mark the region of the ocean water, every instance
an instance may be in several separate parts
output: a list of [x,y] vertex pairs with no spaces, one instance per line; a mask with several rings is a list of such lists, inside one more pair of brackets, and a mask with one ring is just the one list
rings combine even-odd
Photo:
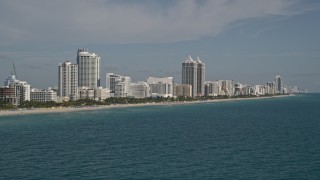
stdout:
[[281,98],[215,103],[209,103],[186,105],[137,107],[80,112],[16,116],[0,117],[0,179],[320,179],[320,94],[306,94]]

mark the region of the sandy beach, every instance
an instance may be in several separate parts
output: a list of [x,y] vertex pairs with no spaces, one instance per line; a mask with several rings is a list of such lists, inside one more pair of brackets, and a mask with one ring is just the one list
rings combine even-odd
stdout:
[[282,95],[280,96],[256,97],[252,98],[240,98],[224,99],[220,99],[204,101],[198,101],[176,102],[172,102],[156,103],[134,104],[119,104],[111,105],[95,106],[73,107],[64,107],[42,108],[29,109],[11,110],[0,110],[0,116],[25,115],[32,114],[54,113],[63,113],[81,111],[99,110],[103,109],[120,108],[134,107],[147,106],[154,106],[175,105],[184,105],[188,104],[205,103],[214,103],[231,101],[250,100],[256,100],[260,99],[273,98],[286,97],[289,95]]

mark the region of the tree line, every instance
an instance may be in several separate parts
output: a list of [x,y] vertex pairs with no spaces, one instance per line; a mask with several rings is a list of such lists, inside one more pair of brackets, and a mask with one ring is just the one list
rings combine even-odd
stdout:
[[[10,103],[0,99],[0,109],[5,109],[3,110],[9,109],[26,108],[30,109],[31,108],[41,108],[64,107],[71,107],[94,106],[102,105],[125,104],[133,104],[156,103],[165,103],[174,102],[197,101],[203,101],[219,99],[245,98],[258,97],[253,95],[249,95],[229,96],[226,95],[222,96],[208,96],[188,97],[184,96],[174,97],[149,97],[145,98],[123,97],[112,97],[102,100],[84,99],[64,101],[63,102],[47,101],[49,102],[26,101],[22,102],[19,106],[15,106]],[[264,96],[270,96],[269,94]]]

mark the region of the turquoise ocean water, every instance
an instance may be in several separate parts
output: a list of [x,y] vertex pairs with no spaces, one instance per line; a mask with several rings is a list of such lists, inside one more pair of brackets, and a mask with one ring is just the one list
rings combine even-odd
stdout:
[[290,97],[256,100],[250,100],[231,102],[184,105],[138,107],[79,112],[0,117],[0,179],[320,179],[320,94],[307,94]]

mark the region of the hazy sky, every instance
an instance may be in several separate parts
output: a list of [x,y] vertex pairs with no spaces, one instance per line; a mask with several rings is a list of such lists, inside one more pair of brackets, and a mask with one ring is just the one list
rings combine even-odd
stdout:
[[181,64],[190,53],[195,59],[198,55],[206,65],[206,80],[230,79],[246,84],[264,84],[268,81],[273,81],[276,74],[283,75],[285,84],[296,85],[308,89],[313,92],[320,92],[320,0],[314,0],[91,0],[24,0],[2,0],[0,8],[0,86],[10,73],[12,69],[12,60],[16,65],[18,79],[28,81],[33,87],[44,88],[57,85],[58,77],[58,64],[68,60],[76,63],[76,53],[78,48],[87,48],[91,52],[95,52],[102,58],[101,79],[104,85],[106,72],[131,76],[134,81],[144,80],[149,76],[173,76],[176,82],[181,82]]

